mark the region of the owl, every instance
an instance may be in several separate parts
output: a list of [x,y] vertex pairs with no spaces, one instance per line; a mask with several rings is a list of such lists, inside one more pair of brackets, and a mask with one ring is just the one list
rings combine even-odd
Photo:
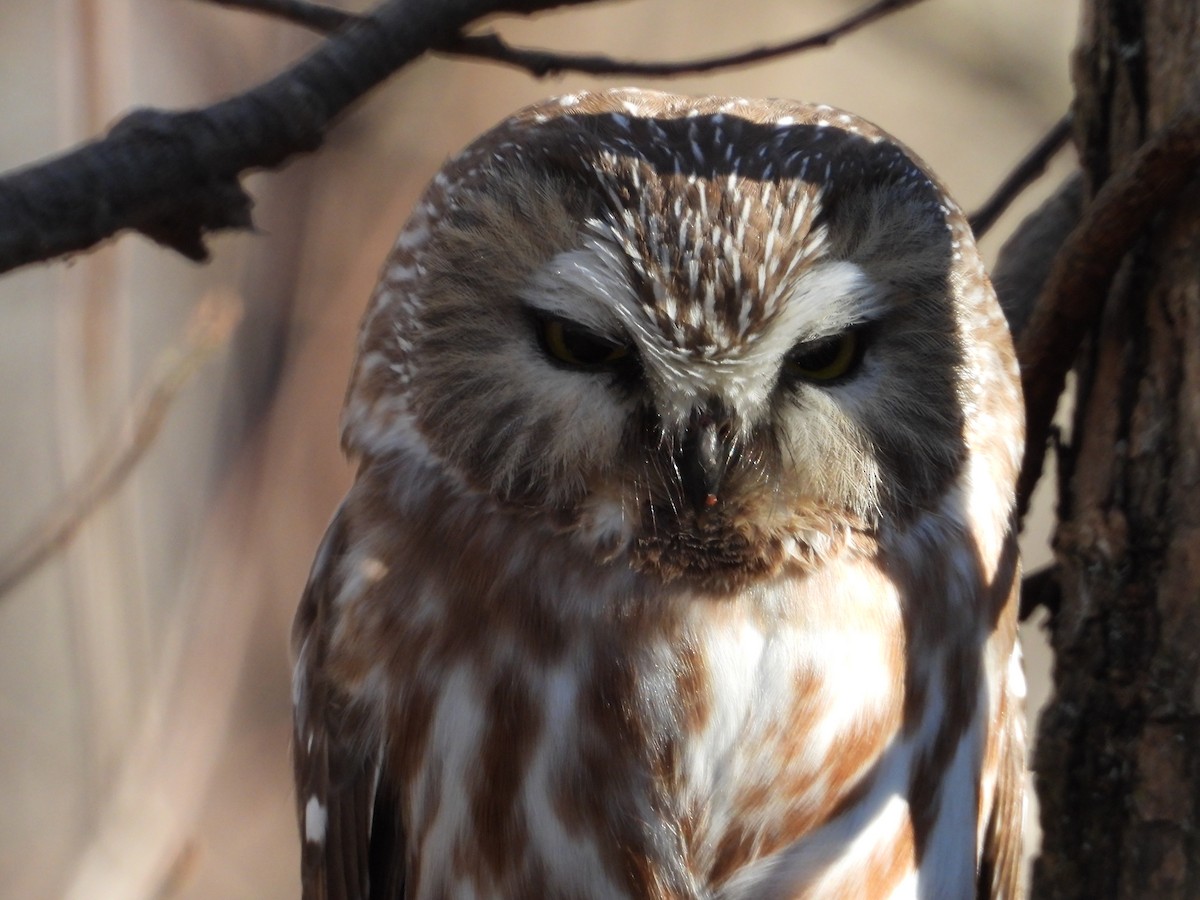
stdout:
[[294,625],[294,758],[305,898],[783,899],[1017,897],[1023,773],[1023,678],[1016,636],[1014,489],[1024,438],[1018,371],[1005,323],[963,215],[925,165],[876,126],[827,106],[623,90],[567,95],[518,112],[442,167],[394,245],[363,323],[343,420],[343,443],[358,472],[319,549]]

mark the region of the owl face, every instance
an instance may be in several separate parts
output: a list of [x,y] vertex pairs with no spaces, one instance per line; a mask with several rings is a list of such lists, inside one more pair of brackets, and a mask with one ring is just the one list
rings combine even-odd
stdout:
[[[901,147],[862,121],[826,108],[780,103],[750,109],[718,98],[702,102],[617,90],[551,102],[518,115],[476,143],[441,173],[398,243],[367,323],[346,417],[346,443],[359,454],[417,460],[503,510],[542,521],[609,560],[625,555],[636,569],[663,579],[738,580],[766,573],[834,546],[849,534],[873,536],[929,507],[959,473],[965,454],[964,362],[973,338],[963,252],[976,262],[966,227],[939,187]],[[646,96],[656,100],[653,115],[641,111]]]

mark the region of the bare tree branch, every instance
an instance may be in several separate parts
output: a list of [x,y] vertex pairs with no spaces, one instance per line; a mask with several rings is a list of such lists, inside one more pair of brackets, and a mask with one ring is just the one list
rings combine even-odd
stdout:
[[1063,181],[1056,191],[1033,212],[1024,218],[1001,247],[991,271],[991,278],[1014,340],[1019,341],[1048,279],[1056,257],[1067,237],[1078,224],[1082,214],[1084,188],[1082,174],[1077,171]]
[[69,487],[40,523],[35,524],[0,562],[0,599],[6,595],[68,544],[90,515],[125,482],[157,436],[178,392],[228,339],[241,316],[240,304],[232,299],[214,296],[202,301],[193,314],[182,345],[164,353],[155,367],[155,371],[123,417],[123,423],[118,432],[93,455],[74,484]]
[[1082,220],[1065,242],[1018,345],[1027,417],[1027,446],[1018,489],[1019,512],[1023,517],[1043,466],[1048,435],[1057,402],[1084,335],[1097,324],[1109,289],[1120,263],[1156,213],[1170,205],[1171,197],[1196,175],[1200,160],[1200,108],[1194,105],[1181,111],[1139,149],[1126,165],[1107,180],[1084,210]]
[[586,4],[594,0],[387,0],[331,37],[300,62],[256,88],[203,109],[175,112],[140,110],[127,115],[104,137],[58,157],[0,178],[0,272],[86,248],[129,227],[195,260],[206,259],[205,234],[216,230],[249,227],[252,202],[238,181],[248,170],[278,168],[296,154],[317,149],[330,125],[345,109],[382,80],[433,47],[448,45],[471,22],[497,12],[529,13],[560,6]]
[[1059,581],[1059,571],[1057,565],[1048,565],[1023,577],[1021,586],[1019,616],[1020,621],[1027,621],[1039,607],[1045,607],[1052,616],[1057,612],[1061,602],[1061,587]]
[[1067,144],[1070,138],[1072,117],[1069,113],[1062,117],[1017,165],[976,212],[969,217],[969,222],[977,239],[986,233],[1019,195],[1044,172],[1051,159]]
[[279,168],[296,154],[316,150],[328,128],[347,107],[389,75],[431,49],[507,63],[539,75],[571,70],[596,74],[672,75],[741,65],[830,44],[840,36],[923,0],[880,0],[829,29],[797,40],[722,57],[666,64],[623,62],[599,56],[574,56],[511,48],[494,34],[463,36],[464,28],[495,12],[528,14],[554,7],[590,3],[595,0],[388,0],[361,17],[300,0],[206,0],[216,4],[261,12],[333,34],[301,62],[253,90],[203,109],[175,112],[139,109],[120,120],[106,136],[59,157],[0,178],[0,272],[90,247],[124,229],[134,229],[195,261],[207,259],[205,236],[216,230],[250,228],[252,201],[239,181],[250,170]]

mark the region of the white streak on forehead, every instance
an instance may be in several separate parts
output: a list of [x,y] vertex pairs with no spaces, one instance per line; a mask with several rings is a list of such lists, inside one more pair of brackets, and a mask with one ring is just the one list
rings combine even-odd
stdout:
[[657,372],[657,390],[664,418],[685,417],[700,394],[714,393],[749,421],[760,415],[767,405],[784,356],[798,343],[839,333],[849,327],[879,316],[886,296],[859,267],[850,262],[826,261],[807,269],[786,297],[780,299],[777,314],[756,333],[756,339],[740,346],[737,350],[712,358],[667,346],[647,359],[647,369],[653,369],[666,356],[673,364]]
[[[783,358],[797,342],[828,336],[879,315],[884,293],[853,263],[841,261],[817,262],[790,285],[786,293],[770,299],[776,313],[755,333],[755,340],[714,352],[712,348],[684,347],[684,335],[676,324],[664,332],[630,279],[622,248],[594,233],[577,249],[558,254],[534,274],[521,293],[524,300],[537,309],[564,316],[600,334],[636,343],[663,419],[685,419],[699,396],[717,395],[748,420],[755,418],[766,406]],[[653,282],[658,312],[671,313],[678,304],[661,283]],[[704,307],[712,302],[705,294]]]

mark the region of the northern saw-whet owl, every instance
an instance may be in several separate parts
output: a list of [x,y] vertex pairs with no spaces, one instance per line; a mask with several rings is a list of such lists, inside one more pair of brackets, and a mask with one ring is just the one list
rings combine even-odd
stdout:
[[1009,897],[1017,895],[1023,776],[1023,678],[1016,636],[1017,557],[1013,497],[1024,434],[1018,371],[1006,325],[962,213],[920,161],[874,125],[825,106],[615,90],[552,99],[509,118],[442,168],[395,244],[363,324],[343,421],[343,442],[359,471],[321,546],[295,623],[294,752],[306,898],[615,898],[736,900]]

